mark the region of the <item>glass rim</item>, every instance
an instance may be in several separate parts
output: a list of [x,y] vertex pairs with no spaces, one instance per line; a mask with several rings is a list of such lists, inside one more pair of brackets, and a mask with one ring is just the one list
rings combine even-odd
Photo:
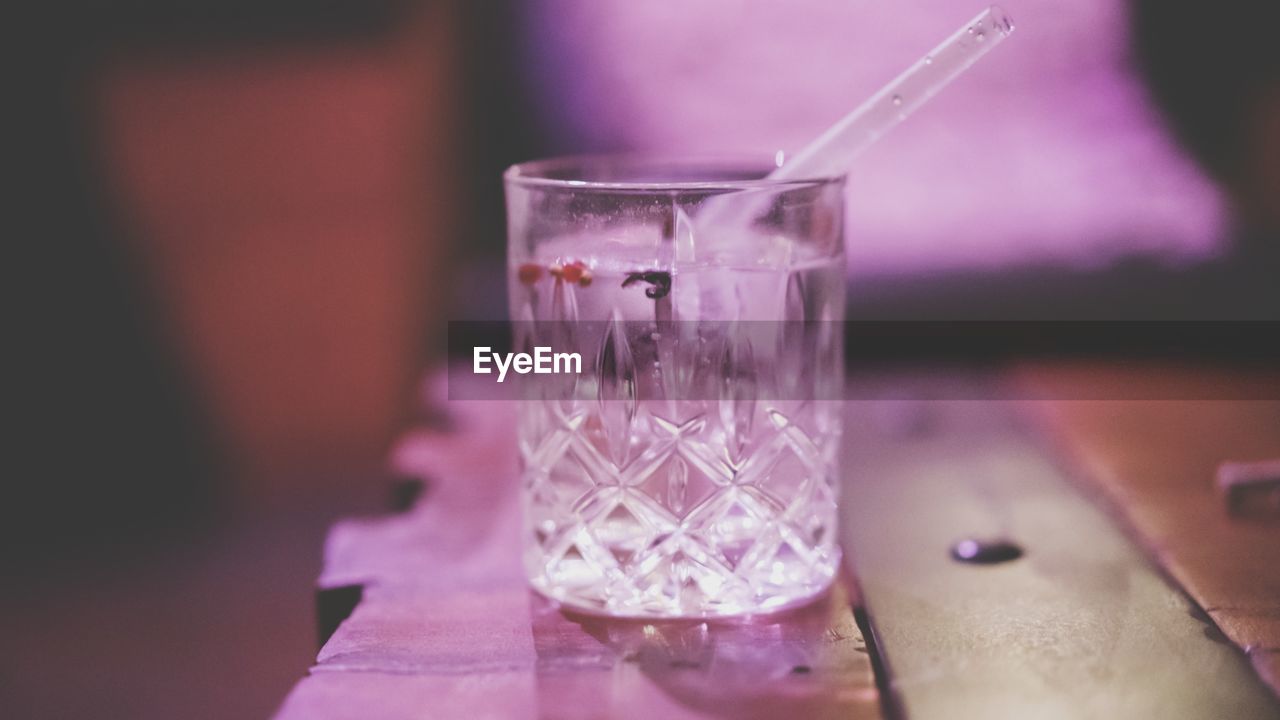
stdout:
[[[701,155],[683,156],[637,153],[602,154],[578,154],[549,157],[513,164],[504,171],[503,178],[506,183],[520,186],[562,189],[576,191],[612,191],[657,192],[709,190],[737,190],[797,188],[844,183],[846,174],[797,178],[773,179],[762,176],[779,166],[762,156],[744,155]],[[590,180],[581,178],[555,177],[553,173],[572,175],[570,169],[591,167],[639,170],[645,168],[668,168],[687,171],[705,168],[711,176],[717,170],[727,175],[734,172],[760,172],[762,177],[655,180]]]

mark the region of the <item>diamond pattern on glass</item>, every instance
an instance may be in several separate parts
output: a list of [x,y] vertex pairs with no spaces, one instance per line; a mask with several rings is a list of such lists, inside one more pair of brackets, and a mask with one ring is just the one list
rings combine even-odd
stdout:
[[[835,461],[840,430],[840,403],[814,398],[839,398],[839,341],[825,329],[839,319],[838,300],[844,277],[838,262],[783,270],[709,266],[658,272],[637,255],[636,267],[624,271],[594,264],[591,283],[571,285],[558,276],[535,285],[512,286],[517,317],[528,318],[539,345],[581,352],[586,370],[561,392],[522,402],[518,426],[527,531],[526,568],[535,589],[575,607],[612,614],[644,617],[737,615],[781,608],[813,596],[829,584],[837,570]],[[708,324],[686,322],[688,315],[725,320]],[[582,255],[557,250],[551,264]],[[806,325],[806,318],[834,321]],[[757,323],[756,318],[790,322]]]

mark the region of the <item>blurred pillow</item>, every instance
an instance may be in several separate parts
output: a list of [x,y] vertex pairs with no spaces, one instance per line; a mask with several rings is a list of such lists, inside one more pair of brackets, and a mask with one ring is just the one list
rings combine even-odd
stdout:
[[[860,159],[850,175],[848,231],[851,269],[868,274],[995,268],[1046,262],[1095,267],[1133,253],[1162,255],[1177,263],[1211,255],[1219,248],[1225,216],[1217,191],[1168,140],[1127,62],[1125,15],[1122,0],[1008,0],[1004,4],[1019,28],[1006,43]],[[525,68],[541,102],[542,119],[566,149],[704,154],[747,152],[770,158],[779,148],[792,153],[981,9],[947,0],[910,0],[890,3],[867,0],[694,0],[678,3],[647,3],[630,0],[529,0],[524,6]]]

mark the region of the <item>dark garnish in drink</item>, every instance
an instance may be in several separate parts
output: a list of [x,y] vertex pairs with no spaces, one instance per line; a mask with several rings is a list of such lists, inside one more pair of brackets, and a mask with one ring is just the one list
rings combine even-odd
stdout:
[[648,283],[651,287],[645,289],[646,297],[657,300],[667,296],[670,292],[672,284],[672,278],[670,272],[657,270],[630,272],[622,284],[624,288],[640,282]]

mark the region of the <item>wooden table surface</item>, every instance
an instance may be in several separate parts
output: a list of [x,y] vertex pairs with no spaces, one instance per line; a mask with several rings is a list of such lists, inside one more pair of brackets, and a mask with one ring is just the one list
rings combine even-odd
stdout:
[[511,413],[494,402],[452,403],[453,432],[420,432],[405,440],[394,457],[400,472],[432,479],[424,496],[406,514],[338,523],[328,541],[320,587],[360,601],[323,646],[311,672],[287,697],[277,716],[281,720],[339,718],[713,718],[881,718],[881,709],[871,659],[855,618],[852,584],[845,578],[816,604],[748,621],[642,621],[606,619],[563,612],[529,591],[519,565],[520,543]]
[[[321,610],[336,603],[354,609],[324,643],[313,668],[286,699],[277,718],[596,718],[814,717],[879,718],[885,713],[864,639],[854,618],[859,599],[847,577],[817,604],[787,613],[746,622],[647,622],[603,619],[562,612],[526,589],[521,566],[512,409],[492,402],[451,402],[451,431],[418,431],[402,442],[393,459],[398,472],[428,479],[426,494],[407,513],[337,524],[325,547]],[[1280,458],[1280,401],[1242,400],[1257,379],[1196,369],[1072,365],[1022,368],[1016,375],[1043,399],[1029,403],[1046,436],[1082,468],[1083,492],[1092,493],[1192,598],[1227,639],[1245,650],[1258,673],[1280,692],[1280,524],[1232,518],[1214,489],[1214,470],[1220,461]],[[1259,397],[1280,398],[1280,391],[1269,385]]]
[[1195,600],[1226,638],[1245,651],[1261,677],[1280,695],[1280,517],[1236,517],[1228,512],[1226,501],[1215,485],[1216,469],[1222,462],[1280,460],[1280,370],[1254,372],[1146,363],[1131,366],[1080,364],[1023,368],[1022,378],[1037,387],[1037,394],[1053,399],[1038,402],[1047,432],[1058,438],[1065,453],[1073,456],[1121,521],[1173,579]]

